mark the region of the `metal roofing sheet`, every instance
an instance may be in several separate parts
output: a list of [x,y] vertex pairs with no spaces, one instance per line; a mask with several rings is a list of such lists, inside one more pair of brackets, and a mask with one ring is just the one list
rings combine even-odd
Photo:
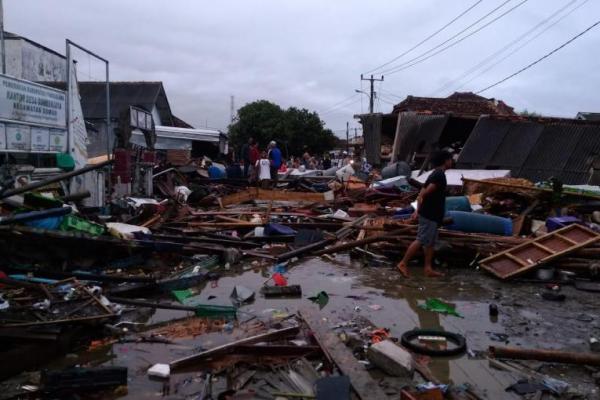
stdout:
[[416,152],[428,151],[431,145],[437,143],[448,119],[448,115],[429,115],[419,114],[412,112],[403,112],[399,114],[399,119],[394,146],[394,150],[397,155],[397,160],[408,161],[412,154]]
[[568,184],[580,184],[587,183],[593,161],[600,159],[600,124],[588,124],[566,120],[552,121],[511,120],[482,117],[463,148],[457,164],[458,168],[509,168],[515,176],[537,181],[546,180],[553,176]]
[[500,120],[493,120],[488,117],[480,117],[469,137],[465,143],[457,161],[457,167],[462,168],[486,168],[498,148],[504,139],[510,125],[510,121]]
[[511,169],[513,174],[519,171],[530,153],[531,150],[537,141],[544,128],[543,125],[531,122],[511,122],[504,136],[502,141],[498,146],[488,164],[495,167],[500,168]]

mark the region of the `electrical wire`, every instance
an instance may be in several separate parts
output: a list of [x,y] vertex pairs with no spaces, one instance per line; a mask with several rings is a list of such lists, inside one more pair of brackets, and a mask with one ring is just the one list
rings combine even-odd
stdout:
[[498,81],[476,92],[477,95],[492,88],[518,75],[546,59],[563,48],[594,28],[600,24],[600,20],[599,20],[578,34],[543,56],[531,63],[517,71]]
[[435,95],[444,91],[448,88],[461,81],[478,70],[491,62],[514,45],[520,42],[539,28],[543,26],[556,16],[564,11],[579,0],[571,0],[571,1],[557,10],[545,19],[510,42],[497,51],[487,57],[456,78],[452,79],[431,93],[430,95]]
[[506,0],[498,6],[466,27],[449,38],[433,47],[413,58],[394,67],[390,68],[390,69],[410,63],[422,57],[427,55],[451,41],[478,24],[494,13],[512,0]]
[[336,108],[343,103],[344,103],[358,95],[358,93],[354,93],[354,94],[336,103],[323,111],[323,113],[325,113]]
[[351,106],[359,102],[361,100],[359,99],[355,99],[355,100],[347,104],[344,104],[340,105],[337,107],[325,112],[321,113],[320,116],[329,115],[329,114],[342,112],[350,106]]
[[424,39],[412,47],[389,61],[374,68],[363,73],[368,74],[376,71],[394,62],[413,51],[426,42],[431,39],[451,25],[465,15],[474,8],[484,0],[478,0],[473,4],[450,21],[433,33],[428,36]]
[[394,97],[400,100],[403,100],[404,98],[400,96],[395,94],[392,92],[385,89],[380,88],[379,90],[385,94],[387,94],[389,96]]
[[515,54],[523,48],[546,32],[581,7],[586,4],[589,0],[585,0],[585,1],[558,19],[538,33],[506,55],[492,64],[488,67],[481,71],[477,74],[454,89],[455,91],[459,90],[467,85],[476,79],[488,72],[508,58]]
[[444,47],[422,58],[417,57],[414,62],[409,61],[398,66],[392,68],[388,70],[382,72],[382,74],[388,75],[396,73],[405,70],[423,62],[455,46],[470,37],[496,22],[516,9],[524,4],[530,0],[522,0],[521,2],[506,11],[480,27],[455,41]]

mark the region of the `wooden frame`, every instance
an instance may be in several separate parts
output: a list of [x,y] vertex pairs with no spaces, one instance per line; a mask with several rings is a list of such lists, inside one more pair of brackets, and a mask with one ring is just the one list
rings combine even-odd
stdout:
[[488,257],[480,262],[480,266],[501,279],[509,279],[527,272],[543,264],[600,240],[600,234],[599,234],[581,225],[573,224],[547,234]]

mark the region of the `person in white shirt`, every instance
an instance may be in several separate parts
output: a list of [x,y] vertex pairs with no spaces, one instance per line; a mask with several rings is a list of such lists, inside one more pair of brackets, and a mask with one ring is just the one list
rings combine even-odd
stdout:
[[271,179],[270,168],[270,162],[265,151],[262,150],[260,159],[256,163],[256,167],[258,180],[262,188],[268,188]]

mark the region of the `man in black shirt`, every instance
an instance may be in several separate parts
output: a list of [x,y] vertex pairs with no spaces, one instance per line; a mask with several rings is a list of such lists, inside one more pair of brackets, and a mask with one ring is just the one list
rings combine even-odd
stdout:
[[441,151],[435,153],[431,159],[434,169],[427,179],[417,198],[417,210],[413,215],[413,220],[418,218],[418,225],[417,238],[408,248],[403,258],[397,266],[399,270],[405,277],[409,278],[408,265],[409,261],[414,257],[421,247],[424,247],[425,259],[425,275],[429,277],[438,277],[444,275],[433,269],[434,246],[437,238],[438,228],[442,224],[445,213],[445,194],[447,182],[446,183],[445,171],[452,166],[452,158],[449,152]]
[[254,144],[254,140],[251,136],[246,143],[242,146],[241,151],[240,157],[243,161],[244,165],[244,169],[243,174],[244,178],[248,178],[249,167],[253,166],[251,158],[251,148]]

